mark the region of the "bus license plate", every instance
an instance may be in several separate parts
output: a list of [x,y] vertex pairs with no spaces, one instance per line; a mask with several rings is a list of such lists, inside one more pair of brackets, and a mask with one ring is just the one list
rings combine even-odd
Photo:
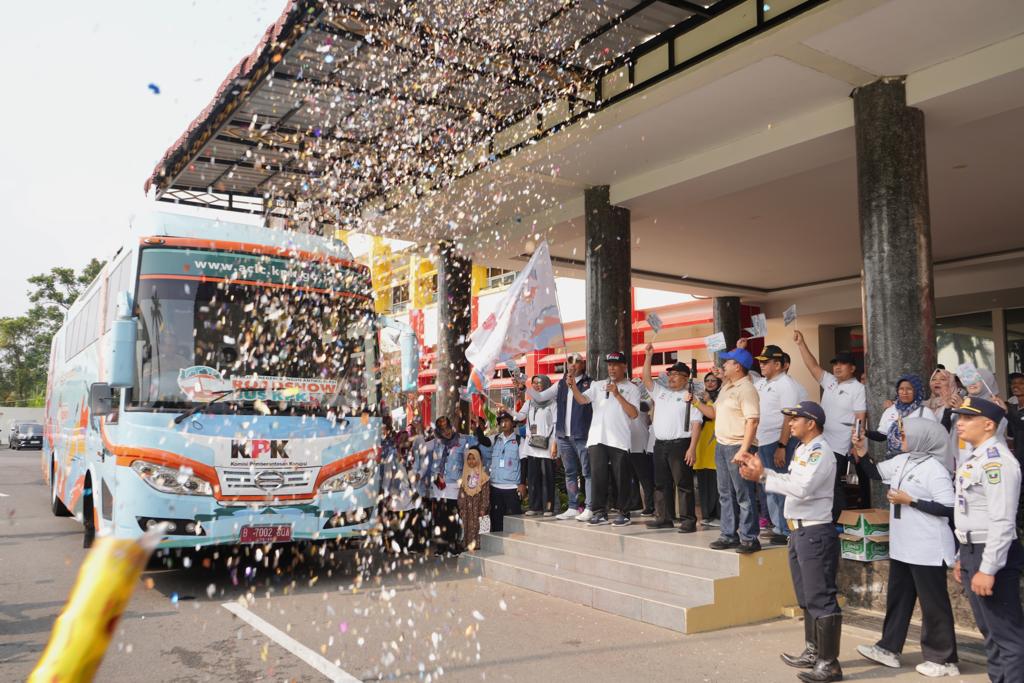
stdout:
[[292,541],[292,527],[289,525],[261,525],[259,526],[244,526],[241,528],[240,543],[261,543],[284,542]]

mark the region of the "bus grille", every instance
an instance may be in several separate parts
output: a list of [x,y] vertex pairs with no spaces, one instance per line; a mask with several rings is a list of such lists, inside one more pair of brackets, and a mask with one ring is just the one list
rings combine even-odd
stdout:
[[222,494],[230,496],[238,495],[271,497],[285,495],[312,494],[319,467],[286,469],[218,468]]

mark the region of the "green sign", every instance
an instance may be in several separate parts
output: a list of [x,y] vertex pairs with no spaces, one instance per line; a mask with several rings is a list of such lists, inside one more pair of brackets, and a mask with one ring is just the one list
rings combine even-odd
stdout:
[[255,254],[168,248],[148,248],[143,251],[141,270],[141,275],[159,275],[194,278],[211,278],[220,280],[263,283],[335,291],[346,291],[368,296],[368,277],[359,270],[328,261],[303,260]]

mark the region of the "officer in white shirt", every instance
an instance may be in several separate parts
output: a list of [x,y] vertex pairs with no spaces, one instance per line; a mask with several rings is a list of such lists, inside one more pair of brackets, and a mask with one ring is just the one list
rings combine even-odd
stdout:
[[825,429],[824,436],[834,450],[837,463],[836,473],[833,520],[838,519],[839,514],[846,505],[842,487],[842,479],[847,469],[851,440],[857,419],[864,423],[867,412],[865,387],[856,378],[856,359],[850,352],[838,352],[831,362],[832,372],[825,372],[807,346],[801,332],[795,330],[794,338],[806,367],[822,388],[821,406],[826,413],[828,425]]
[[1024,559],[1024,550],[1017,536],[1015,524],[1021,490],[1021,470],[1018,462],[996,432],[1007,412],[993,401],[968,396],[954,412],[959,416],[956,426],[958,436],[973,448],[969,456],[959,464],[954,481],[956,489],[955,533],[960,543],[959,559],[954,567],[954,579],[964,585],[978,626],[984,637],[990,680],[995,681],[1024,681],[1024,615],[1021,604],[1020,582]]
[[[758,454],[766,468],[778,472],[787,472],[787,446],[790,439],[790,418],[782,413],[782,409],[800,403],[795,381],[783,372],[783,350],[776,345],[767,345],[756,359],[760,362],[761,376],[754,384],[760,399],[761,415],[756,434]],[[785,495],[767,493],[763,484],[758,484],[759,504],[763,506],[760,516],[769,518],[773,528],[768,542],[772,545],[785,545],[787,533],[784,515]]]
[[593,408],[593,415],[587,441],[587,447],[591,466],[592,488],[592,516],[588,523],[592,525],[602,525],[610,523],[607,515],[608,477],[611,468],[615,480],[620,514],[613,524],[623,526],[630,524],[629,501],[630,493],[627,468],[631,442],[630,421],[639,416],[640,390],[627,379],[627,366],[625,353],[613,352],[604,356],[609,378],[593,382],[585,392],[581,392],[573,376],[568,376],[567,383],[577,403],[583,405],[590,404]]
[[798,603],[804,611],[806,649],[799,655],[782,654],[783,661],[790,666],[812,669],[797,675],[803,681],[818,682],[842,680],[842,671],[838,661],[842,616],[837,600],[837,575],[840,553],[837,533],[831,517],[836,463],[830,446],[821,433],[827,421],[824,410],[816,403],[807,401],[782,411],[789,416],[792,432],[801,442],[786,474],[765,469],[761,459],[754,453],[736,455],[742,478],[764,483],[768,491],[786,495],[785,513],[791,533],[788,546],[790,570]]
[[679,533],[691,533],[696,531],[696,513],[693,465],[696,459],[696,447],[703,419],[701,412],[691,404],[691,397],[687,389],[691,370],[683,363],[678,362],[667,369],[667,387],[654,381],[651,372],[653,345],[649,343],[645,347],[646,355],[643,370],[643,382],[655,403],[654,417],[652,427],[655,436],[654,453],[654,504],[655,518],[645,525],[650,528],[673,528],[676,491],[681,502]]

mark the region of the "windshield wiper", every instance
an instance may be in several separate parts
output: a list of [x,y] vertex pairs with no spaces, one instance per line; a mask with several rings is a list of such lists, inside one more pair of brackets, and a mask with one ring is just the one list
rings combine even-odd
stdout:
[[218,392],[215,398],[205,403],[200,403],[190,408],[173,419],[174,423],[179,424],[193,415],[207,408],[215,403],[232,394],[236,393],[239,389],[233,388],[234,389]]

